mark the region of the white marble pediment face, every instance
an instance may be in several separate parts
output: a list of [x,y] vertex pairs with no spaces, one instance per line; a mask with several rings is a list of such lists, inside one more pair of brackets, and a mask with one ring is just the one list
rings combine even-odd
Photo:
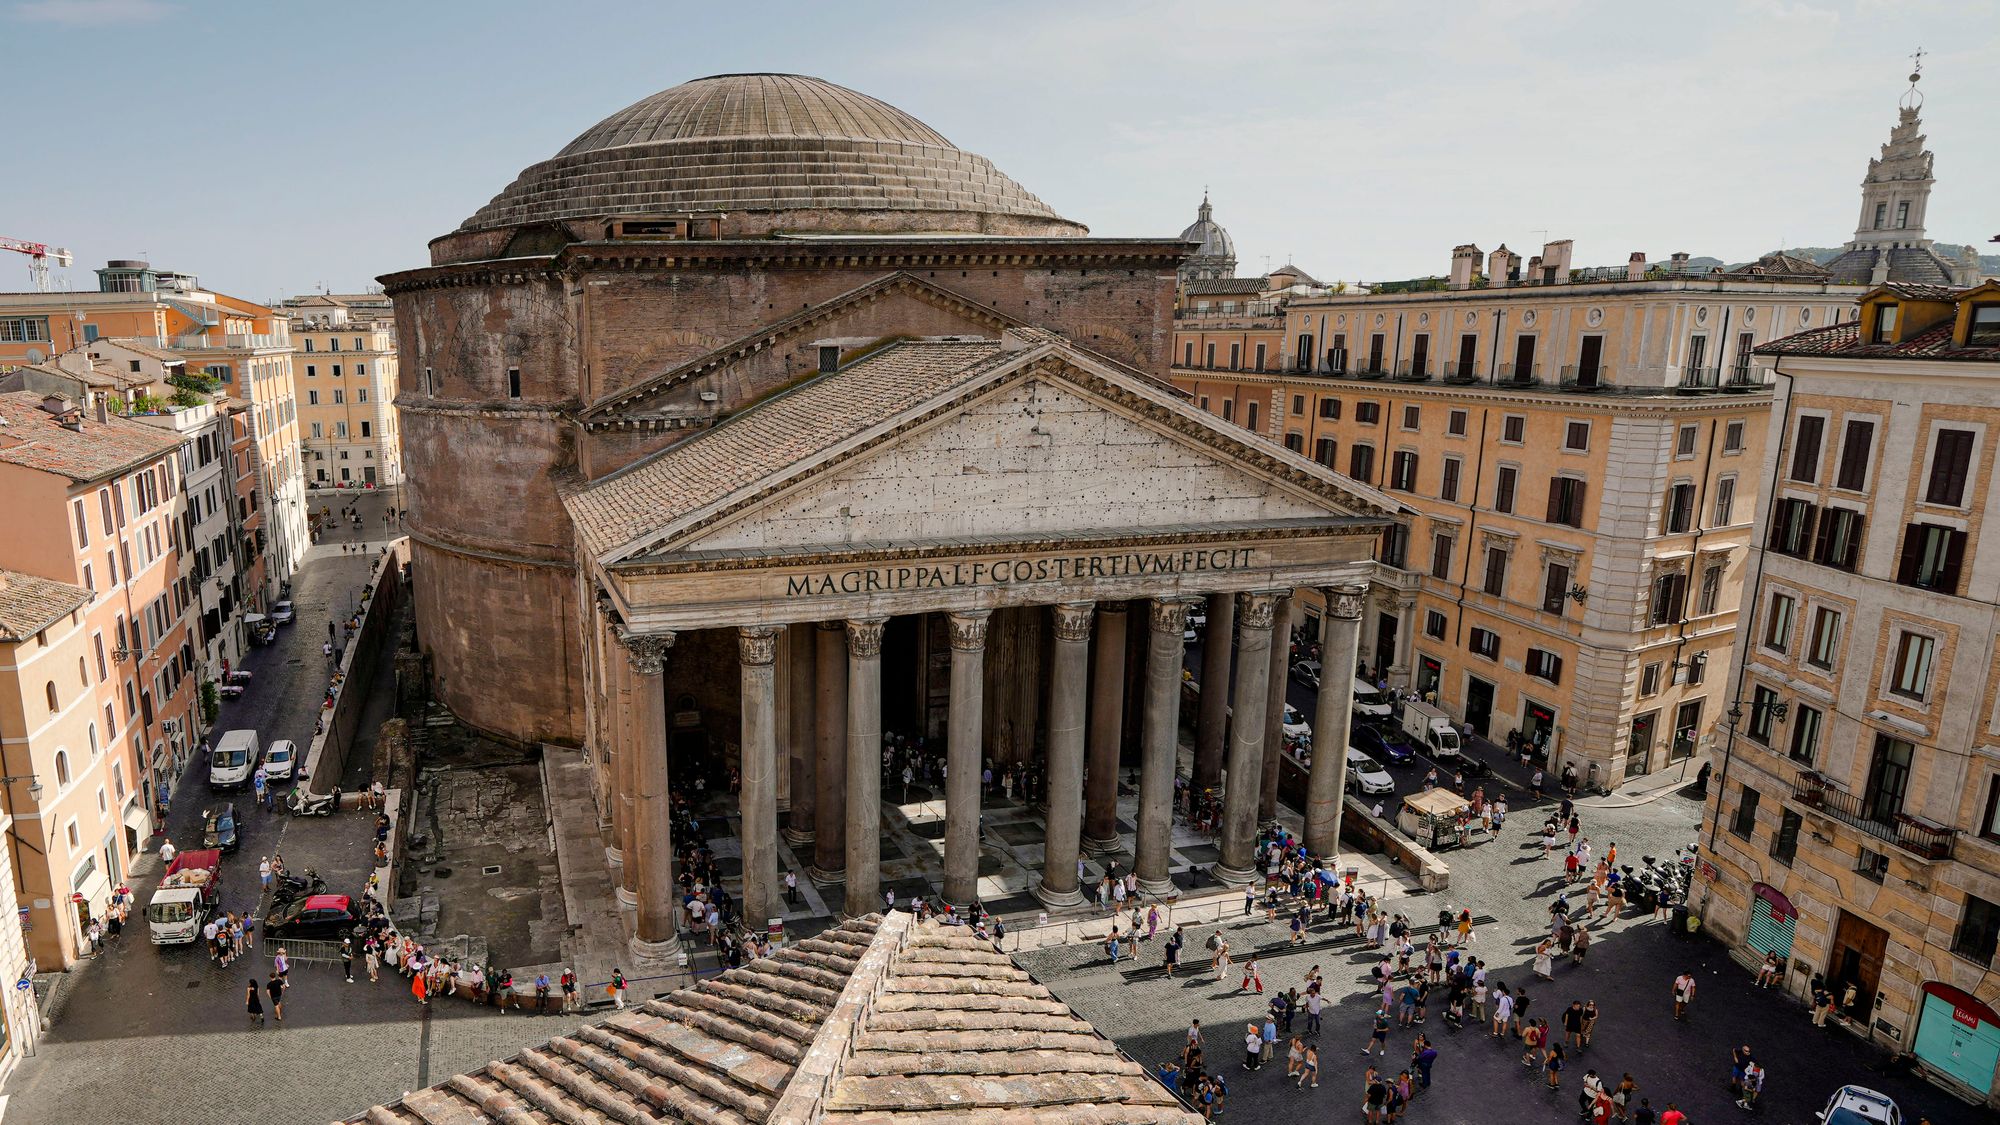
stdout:
[[1045,533],[1054,536],[1144,532],[1187,525],[1350,515],[1291,487],[1199,439],[1138,420],[1068,381],[1035,376],[1006,386],[956,412],[802,482],[673,548],[677,551],[809,549]]

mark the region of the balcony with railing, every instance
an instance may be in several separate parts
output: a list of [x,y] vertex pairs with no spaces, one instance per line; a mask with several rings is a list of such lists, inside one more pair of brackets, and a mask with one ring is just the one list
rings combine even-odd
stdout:
[[1796,777],[1793,788],[1793,800],[1808,809],[1882,840],[1919,859],[1933,861],[1951,858],[1957,831],[1900,811],[1891,811],[1880,803],[1849,792],[1815,771],[1803,770]]
[[1496,381],[1499,385],[1512,386],[1534,386],[1540,384],[1541,364],[1500,364]]
[[1434,365],[1427,361],[1420,363],[1413,360],[1404,360],[1395,364],[1392,377],[1398,381],[1415,383],[1428,382],[1434,377]]
[[1479,381],[1481,377],[1476,363],[1463,364],[1455,362],[1447,362],[1444,366],[1444,382],[1458,384],[1471,384]]
[[1599,363],[1590,365],[1578,364],[1562,365],[1560,372],[1560,386],[1569,390],[1588,391],[1596,390],[1610,385],[1610,365]]

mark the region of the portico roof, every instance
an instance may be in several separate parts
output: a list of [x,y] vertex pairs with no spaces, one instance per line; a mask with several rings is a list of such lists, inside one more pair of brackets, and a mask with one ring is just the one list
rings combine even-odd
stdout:
[[[1103,496],[1075,496],[1077,527],[1139,531],[1106,507],[1137,510],[1146,491],[1174,492],[1175,476],[1203,478],[1170,524],[1240,520],[1381,518],[1402,510],[1389,496],[1211,415],[1140,375],[1098,359],[1047,330],[1011,329],[999,340],[923,340],[895,344],[838,372],[821,375],[751,407],[710,430],[567,494],[565,500],[586,554],[606,566],[698,550],[753,545],[780,554],[803,545],[851,550],[870,538],[963,540],[981,534],[1034,532],[979,519],[998,491],[1026,488],[1051,461],[1083,448],[1135,448],[1141,436],[1156,444],[1125,480],[1102,480]],[[953,425],[990,427],[957,439],[1005,462],[990,470],[975,457],[909,452],[907,464],[873,469],[885,506],[894,506],[897,489],[937,489],[936,512],[908,516],[900,526],[934,531],[877,535],[853,504],[804,495],[806,484],[893,454],[919,435]],[[759,532],[746,541],[741,525],[768,506],[788,501],[788,526],[815,531],[805,543]],[[974,405],[1034,379],[1050,388],[1043,398],[976,419]],[[1227,505],[1202,490],[1230,492]],[[1058,487],[1083,487],[1072,473]]]

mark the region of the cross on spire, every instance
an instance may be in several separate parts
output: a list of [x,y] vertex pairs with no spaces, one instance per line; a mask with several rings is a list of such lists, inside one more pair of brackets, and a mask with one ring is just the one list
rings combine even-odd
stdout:
[[1920,47],[1911,54],[1913,65],[1909,77],[1910,87],[1904,94],[1899,103],[1902,108],[1912,110],[1922,108],[1923,96],[1916,86],[1921,79],[1922,59],[1927,53]]

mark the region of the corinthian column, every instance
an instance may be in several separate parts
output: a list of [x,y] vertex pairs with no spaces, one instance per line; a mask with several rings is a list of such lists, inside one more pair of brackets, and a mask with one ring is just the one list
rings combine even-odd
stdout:
[[1232,703],[1232,727],[1224,799],[1220,856],[1212,872],[1224,884],[1242,885],[1252,881],[1258,804],[1260,799],[1271,636],[1275,599],[1267,593],[1243,594],[1240,610],[1239,658]]
[[820,622],[816,634],[816,784],[814,858],[809,875],[816,883],[829,884],[841,881],[845,858],[845,820],[847,665],[842,622]]
[[1284,743],[1283,726],[1290,653],[1292,595],[1284,592],[1275,599],[1271,629],[1264,748],[1258,818],[1261,823],[1276,819],[1282,754]]
[[1197,794],[1213,788],[1219,780],[1224,754],[1224,741],[1228,724],[1228,703],[1235,630],[1235,596],[1232,592],[1208,595],[1206,609],[1207,622],[1202,641],[1200,696],[1191,784]]
[[1126,680],[1127,615],[1125,602],[1113,602],[1100,607],[1092,674],[1092,701],[1089,725],[1084,846],[1095,853],[1114,852],[1120,847],[1116,816],[1117,772],[1123,738]]
[[753,930],[784,914],[778,873],[776,797],[777,743],[774,658],[778,628],[770,626],[745,626],[738,629],[741,679],[741,776],[740,813],[744,920]]
[[954,906],[966,907],[977,899],[981,803],[980,779],[983,748],[983,680],[988,611],[949,613],[948,618],[951,649],[951,663],[946,768],[945,902]]
[[1076,866],[1080,851],[1083,816],[1083,775],[1086,685],[1088,649],[1094,606],[1090,603],[1064,603],[1054,607],[1054,654],[1051,670],[1047,763],[1048,811],[1046,821],[1044,872],[1036,892],[1043,902],[1055,908],[1081,903]]
[[1134,867],[1142,892],[1158,896],[1174,890],[1170,875],[1171,834],[1174,786],[1177,759],[1180,680],[1184,648],[1183,634],[1187,607],[1181,600],[1155,599],[1150,603],[1149,627],[1142,734],[1142,767]]
[[673,633],[640,634],[621,629],[618,637],[629,655],[634,703],[632,776],[634,781],[634,855],[627,854],[628,865],[636,859],[637,921],[631,951],[638,958],[671,958],[678,952],[674,914],[677,897],[673,875],[668,763],[668,727],[663,675],[667,653],[674,641]]
[[1322,668],[1314,722],[1314,755],[1308,786],[1305,832],[1305,846],[1314,856],[1331,857],[1337,853],[1346,782],[1346,750],[1350,736],[1355,664],[1367,591],[1366,585],[1339,585],[1323,590],[1327,611],[1322,623]]
[[848,663],[846,827],[846,878],[844,915],[851,918],[874,912],[879,895],[881,748],[881,650],[885,618],[850,619],[846,624]]

